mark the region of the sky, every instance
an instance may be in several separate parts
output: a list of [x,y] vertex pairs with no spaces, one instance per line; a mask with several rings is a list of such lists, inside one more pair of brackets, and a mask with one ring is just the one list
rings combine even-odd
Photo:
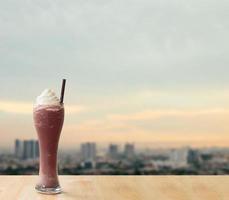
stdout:
[[0,146],[5,147],[13,145],[15,138],[25,139],[36,138],[36,132],[33,125],[32,110],[35,99],[45,88],[52,88],[59,96],[62,77],[67,79],[65,99],[66,111],[65,120],[60,143],[62,148],[73,147],[78,143],[92,141],[104,143],[115,142],[153,143],[160,146],[229,146],[229,60],[228,56],[229,48],[229,17],[228,13],[229,2],[222,0],[195,0],[189,1],[171,0],[93,0],[64,1],[56,0],[12,0],[6,1],[0,0],[0,141]]

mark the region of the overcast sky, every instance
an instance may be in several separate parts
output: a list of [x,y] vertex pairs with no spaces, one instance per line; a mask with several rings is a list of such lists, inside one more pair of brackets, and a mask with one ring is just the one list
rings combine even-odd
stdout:
[[[45,88],[53,88],[58,95],[62,78],[67,78],[66,101],[67,108],[65,125],[63,132],[62,145],[73,145],[77,142],[86,141],[133,141],[170,142],[185,144],[199,144],[203,145],[207,135],[212,144],[228,145],[229,128],[225,125],[229,123],[229,59],[228,55],[229,49],[229,2],[222,0],[194,0],[190,1],[172,0],[96,0],[92,1],[84,0],[70,0],[66,1],[48,0],[12,0],[6,1],[0,0],[0,124],[3,137],[0,144],[4,145],[12,144],[15,138],[35,138],[36,134],[32,125],[32,116],[30,108],[35,98]],[[10,126],[15,123],[15,127]]]

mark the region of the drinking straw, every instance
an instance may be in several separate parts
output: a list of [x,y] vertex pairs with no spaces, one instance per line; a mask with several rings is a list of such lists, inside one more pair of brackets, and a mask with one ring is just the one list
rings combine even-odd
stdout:
[[64,97],[65,87],[66,79],[63,79],[62,82],[61,94],[60,99],[60,103],[63,104]]

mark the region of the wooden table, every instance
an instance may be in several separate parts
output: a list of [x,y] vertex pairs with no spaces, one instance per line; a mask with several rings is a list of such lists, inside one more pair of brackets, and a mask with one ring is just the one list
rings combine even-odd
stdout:
[[37,178],[36,176],[0,176],[0,200],[64,200],[132,200],[229,200],[229,176],[60,176],[60,182],[64,191],[62,194],[54,195],[45,195],[37,193],[34,188]]

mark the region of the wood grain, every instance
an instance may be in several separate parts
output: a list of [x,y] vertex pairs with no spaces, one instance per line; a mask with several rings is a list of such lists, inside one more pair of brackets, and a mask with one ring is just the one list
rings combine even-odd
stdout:
[[60,182],[64,191],[62,194],[54,195],[45,195],[37,193],[34,188],[37,178],[36,176],[0,176],[0,200],[76,200],[229,200],[229,176],[60,176]]

